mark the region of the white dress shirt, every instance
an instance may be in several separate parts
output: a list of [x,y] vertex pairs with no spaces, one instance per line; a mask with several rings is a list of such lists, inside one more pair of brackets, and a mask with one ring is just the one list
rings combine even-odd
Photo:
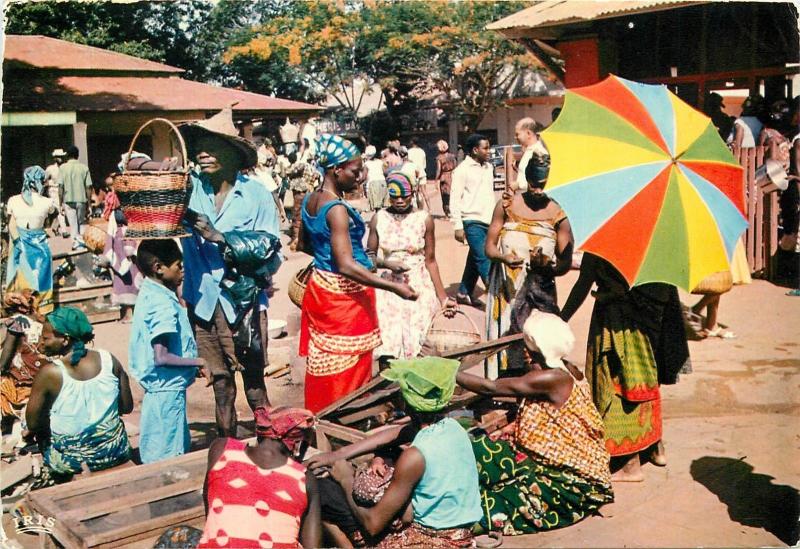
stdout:
[[463,230],[463,221],[478,221],[487,225],[491,223],[496,201],[494,191],[493,168],[491,163],[479,164],[473,157],[469,156],[453,171],[451,188],[450,211],[452,221],[455,230]]

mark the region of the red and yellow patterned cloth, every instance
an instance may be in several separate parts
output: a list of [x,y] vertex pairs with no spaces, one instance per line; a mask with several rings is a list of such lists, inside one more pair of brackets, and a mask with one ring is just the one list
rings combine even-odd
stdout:
[[228,438],[224,452],[208,472],[208,512],[202,538],[197,548],[300,548],[299,537],[302,517],[307,507],[306,480],[306,468],[288,457],[286,465],[271,469],[258,468],[246,455],[246,442]]
[[307,368],[305,386],[305,405],[312,413],[316,413],[367,383],[372,375],[372,352],[381,342],[376,306],[375,291],[338,274],[315,269],[306,287],[302,308],[299,354],[307,357]]
[[565,467],[586,478],[610,485],[609,454],[605,447],[603,422],[592,401],[588,384],[584,381],[574,381],[573,388],[567,402],[558,409],[549,402],[524,400],[520,406],[515,437],[518,444],[528,450],[536,462],[560,468]]

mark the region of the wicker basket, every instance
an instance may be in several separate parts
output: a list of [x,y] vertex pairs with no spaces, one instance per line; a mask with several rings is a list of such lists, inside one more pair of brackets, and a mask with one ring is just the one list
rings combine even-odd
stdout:
[[482,338],[479,329],[472,319],[465,313],[458,309],[455,314],[464,316],[467,320],[471,329],[467,331],[457,329],[440,327],[445,322],[440,322],[439,318],[451,324],[455,319],[447,319],[444,315],[444,311],[439,311],[432,319],[428,330],[424,347],[426,351],[436,355],[440,355],[448,351],[454,350],[463,347],[474,345],[480,342]]
[[733,279],[730,271],[721,271],[708,276],[699,283],[697,287],[693,289],[691,293],[697,295],[719,295],[727,292],[733,287]]
[[305,267],[299,270],[292,278],[289,284],[288,289],[289,298],[297,307],[301,308],[307,284],[313,272],[314,263],[313,261]]
[[126,159],[130,157],[139,136],[146,127],[156,122],[167,124],[176,135],[181,149],[184,168],[179,171],[150,171],[132,170],[113,174],[114,188],[119,198],[122,209],[128,223],[126,238],[135,239],[157,239],[189,236],[181,224],[188,204],[190,193],[188,158],[185,142],[178,129],[171,121],[161,118],[154,118],[142,125],[133,138]]
[[93,224],[89,224],[84,227],[83,236],[84,243],[89,251],[95,254],[101,254],[105,249],[106,240],[108,235],[100,226]]

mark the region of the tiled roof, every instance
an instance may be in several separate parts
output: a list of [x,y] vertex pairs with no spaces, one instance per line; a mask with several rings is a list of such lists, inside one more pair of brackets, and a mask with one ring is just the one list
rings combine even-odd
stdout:
[[183,69],[115,52],[39,35],[6,35],[3,55],[4,61],[23,67],[29,67],[41,69],[115,71],[131,72],[184,73]]
[[305,103],[171,77],[95,76],[41,76],[30,79],[14,78],[6,80],[3,98],[3,109],[12,112],[52,112],[75,111],[93,112],[158,111],[218,110],[238,101],[233,112],[312,112],[322,110],[318,106]]

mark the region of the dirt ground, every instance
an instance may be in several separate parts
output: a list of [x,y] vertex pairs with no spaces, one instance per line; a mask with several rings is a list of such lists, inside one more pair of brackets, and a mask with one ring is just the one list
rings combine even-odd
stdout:
[[[603,508],[601,515],[559,531],[504,539],[504,547],[734,547],[793,546],[798,540],[800,469],[800,299],[784,296],[786,289],[756,279],[751,285],[735,288],[722,299],[720,318],[738,337],[731,340],[714,339],[689,342],[694,373],[683,375],[677,385],[662,387],[665,444],[669,463],[666,467],[644,466],[645,482],[614,485],[616,502]],[[270,354],[272,362],[294,362],[293,375],[268,380],[269,397],[273,404],[302,404],[302,361],[295,358],[299,311],[289,300],[285,290],[290,277],[310,260],[304,255],[287,251],[288,259],[276,277],[277,293],[270,305],[270,318],[288,321],[289,336],[271,341]],[[194,448],[205,447],[214,435],[213,393],[201,380],[188,390],[189,414]],[[449,221],[436,220],[438,261],[446,287],[455,294],[468,248],[454,241]],[[112,352],[126,365],[129,326],[117,322],[98,325],[96,345]],[[589,298],[570,323],[578,339],[571,359],[582,365],[593,299]],[[559,301],[562,305],[578,275],[575,270],[558,280]],[[242,395],[236,402],[242,421],[253,418]],[[138,415],[136,411],[125,419],[130,434],[138,433]],[[470,308],[469,313],[481,325],[483,314]],[[24,535],[21,544],[32,547],[35,539]],[[683,303],[692,303],[697,297],[682,293]],[[140,403],[142,391],[134,384],[134,396]],[[433,198],[435,212],[440,212],[437,196]],[[14,539],[13,526],[5,531]]]

